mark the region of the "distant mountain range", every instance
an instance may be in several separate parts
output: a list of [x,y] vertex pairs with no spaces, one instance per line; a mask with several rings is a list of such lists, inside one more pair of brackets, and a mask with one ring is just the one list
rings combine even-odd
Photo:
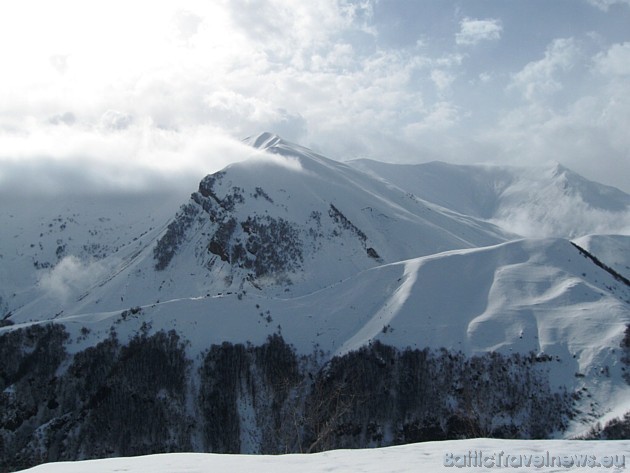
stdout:
[[572,238],[595,233],[630,234],[630,196],[615,188],[590,181],[558,163],[545,167],[519,167],[488,165],[458,165],[436,162],[414,165],[390,164],[367,160],[358,160],[348,162],[353,166],[399,187],[421,198],[454,211],[486,220],[525,237],[555,237]]

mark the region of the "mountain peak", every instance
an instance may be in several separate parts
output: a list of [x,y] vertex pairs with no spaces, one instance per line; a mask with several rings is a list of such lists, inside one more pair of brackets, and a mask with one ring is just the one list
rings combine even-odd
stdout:
[[566,173],[567,171],[571,172],[570,170],[559,162],[555,161],[550,165],[552,173],[553,176],[557,176]]
[[[264,132],[258,135],[251,136],[243,140],[243,143],[247,144],[260,151],[264,151],[266,155],[273,155],[290,159],[293,164],[288,167],[294,169],[297,167],[318,173],[325,172],[330,177],[333,175],[339,175],[340,167],[345,167],[345,165],[321,155],[308,148],[286,140],[278,135],[270,132]],[[285,161],[271,160],[277,164]],[[259,152],[256,156],[260,156]]]
[[262,150],[270,148],[285,141],[278,135],[270,132],[263,132],[258,135],[251,136],[242,141],[246,143],[257,149],[261,149]]

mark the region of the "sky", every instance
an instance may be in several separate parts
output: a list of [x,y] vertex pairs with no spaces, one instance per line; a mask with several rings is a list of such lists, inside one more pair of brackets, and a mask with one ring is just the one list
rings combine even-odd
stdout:
[[630,191],[630,0],[318,0],[314,2],[287,0],[70,1],[72,0],[0,2],[0,192],[131,192],[179,187],[191,190],[203,176],[249,155],[241,140],[267,130],[338,160],[367,158],[390,162],[415,163],[439,160],[457,163],[493,163],[509,165],[544,165],[557,161],[591,179]]

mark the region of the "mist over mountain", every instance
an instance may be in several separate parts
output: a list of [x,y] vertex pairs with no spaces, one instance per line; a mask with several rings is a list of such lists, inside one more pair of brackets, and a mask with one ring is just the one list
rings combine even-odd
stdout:
[[491,165],[458,165],[436,162],[413,165],[390,164],[367,160],[354,160],[348,164],[395,185],[424,199],[449,209],[490,221],[509,231],[528,237],[556,237],[573,238],[595,233],[606,234],[630,234],[630,196],[618,189],[591,181],[557,163],[544,167],[522,167]]

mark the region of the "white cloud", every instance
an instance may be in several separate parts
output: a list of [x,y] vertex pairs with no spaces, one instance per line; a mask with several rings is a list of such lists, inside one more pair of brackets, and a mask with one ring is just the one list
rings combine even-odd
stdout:
[[279,154],[265,152],[265,151],[256,150],[253,154],[251,159],[247,161],[248,165],[256,167],[262,164],[271,164],[275,166],[281,167],[294,172],[305,172],[299,160],[290,156],[283,156]]
[[[31,182],[27,171],[39,162],[49,175],[77,180],[67,187],[78,189],[119,189],[126,185],[146,189],[154,179],[161,187],[167,177],[199,178],[232,160],[244,159],[241,151],[224,153],[221,143],[269,130],[289,140],[320,147],[320,151],[343,158],[367,151],[376,157],[397,147],[396,156],[411,152],[399,132],[409,123],[425,122],[425,126],[443,127],[456,115],[439,105],[427,103],[426,95],[435,95],[436,86],[442,102],[465,58],[452,50],[430,54],[415,47],[398,49],[377,47],[378,36],[373,26],[374,2],[366,0],[327,0],[296,5],[292,0],[248,0],[205,2],[190,0],[160,2],[150,14],[134,4],[129,9],[122,0],[93,9],[69,0],[61,0],[60,8],[44,7],[48,22],[29,22],[28,7],[15,6],[22,28],[13,28],[0,16],[0,39],[7,45],[15,35],[30,43],[23,56],[10,58],[9,73],[0,77],[0,172],[5,186],[12,187],[9,169]],[[50,179],[44,187],[60,190],[65,186]],[[31,41],[36,35],[55,37],[51,42]],[[73,17],[63,14],[76,6]],[[34,182],[25,188],[38,188]]]
[[62,113],[56,114],[49,118],[49,123],[57,125],[60,124],[64,124],[70,126],[74,124],[77,120],[75,115],[71,112],[66,112]]
[[[626,192],[630,191],[627,178],[630,173],[630,163],[628,152],[630,148],[630,137],[627,132],[630,121],[630,84],[624,76],[594,74],[584,79],[590,94],[576,98],[566,106],[556,108],[547,100],[534,101],[512,109],[501,117],[494,129],[485,131],[481,140],[494,150],[493,155],[514,163],[544,164],[552,160],[561,161],[572,169],[591,179],[619,187]],[[605,54],[596,56],[596,61],[609,57]]]
[[[230,0],[224,2],[235,25],[249,38],[260,45],[268,55],[290,61],[293,66],[301,68],[306,67],[312,52],[326,49],[346,31],[360,31],[372,35],[376,33],[368,25],[374,10],[370,1],[334,0],[320,0],[316,2],[296,2],[289,0]],[[249,14],[243,12],[254,12]]]
[[185,43],[191,40],[196,35],[199,30],[200,26],[203,22],[203,18],[187,10],[178,10],[173,16],[173,21],[175,32],[179,39]]
[[451,85],[455,81],[455,76],[443,70],[439,69],[435,69],[431,71],[431,79],[435,84],[437,88],[441,92],[446,91]]
[[421,121],[409,124],[405,129],[405,135],[411,139],[416,138],[419,133],[442,131],[449,129],[460,120],[460,110],[453,104],[449,102],[438,102],[431,108]]
[[103,128],[109,130],[123,130],[128,128],[133,122],[133,117],[129,114],[115,110],[107,110],[101,117],[100,123]]
[[[630,191],[627,177],[630,173],[630,136],[627,132],[630,121],[630,85],[627,68],[628,42],[609,45],[596,41],[590,44],[580,44],[575,39],[554,40],[547,48],[543,58],[530,63],[511,77],[507,90],[519,92],[527,101],[519,104],[506,101],[505,111],[499,115],[494,127],[483,127],[476,140],[482,147],[475,152],[479,159],[517,164],[529,163],[541,165],[553,160],[558,161],[588,178],[618,187],[626,192]],[[584,52],[594,46],[601,50],[590,57]]]
[[356,63],[356,53],[352,45],[347,43],[338,43],[331,46],[331,47],[325,55],[316,54],[311,57],[311,69],[318,71],[334,71],[352,69]]
[[[117,0],[93,7],[73,0],[61,0],[57,5],[44,4],[34,17],[29,2],[0,6],[0,48],[4,61],[0,84],[0,170],[4,186],[12,186],[8,171],[21,172],[41,162],[44,168],[66,176],[92,173],[94,165],[103,175],[101,188],[115,187],[134,180],[142,187],[169,168],[185,175],[195,172],[201,176],[232,159],[242,159],[243,151],[223,153],[223,143],[266,130],[277,132],[289,140],[303,142],[333,126],[382,127],[395,110],[411,98],[406,88],[413,62],[410,56],[369,51],[355,52],[351,43],[343,39],[346,34],[374,37],[370,25],[372,6],[370,1],[328,0],[297,5],[289,0],[262,0],[203,2],[193,0],[157,2],[148,16],[144,6]],[[19,43],[24,47],[18,52],[8,45]],[[78,181],[69,187],[90,187]],[[63,188],[50,182],[50,188]]]
[[595,58],[595,63],[597,70],[603,74],[613,76],[626,76],[630,75],[630,42],[627,42],[613,45],[605,52],[599,53]]
[[492,74],[491,74],[487,72],[483,72],[479,74],[478,79],[479,81],[483,83],[487,83],[491,81],[493,78]]
[[[249,155],[239,139],[267,130],[341,160],[362,155],[390,161],[504,159],[508,152],[527,160],[533,153],[574,153],[579,164],[605,153],[618,160],[627,159],[626,100],[627,42],[611,48],[604,31],[598,44],[580,35],[551,43],[544,54],[532,42],[524,41],[514,50],[513,38],[503,35],[503,21],[479,13],[481,19],[462,19],[455,41],[414,23],[399,29],[406,43],[389,42],[378,14],[395,25],[408,12],[394,3],[365,0],[324,0],[310,3],[291,0],[168,0],[152,3],[117,0],[94,5],[76,0],[26,1],[0,3],[0,54],[3,60],[0,89],[0,191],[64,190],[98,191],[196,185],[202,176]],[[495,41],[496,53],[489,57],[461,51],[484,41]],[[599,144],[575,148],[562,140],[576,138]],[[452,22],[453,2],[439,2],[447,20]],[[584,50],[603,52],[586,64],[578,45]],[[554,95],[566,85],[578,95]],[[610,173],[613,177],[623,175],[620,163]],[[575,71],[593,75],[592,84]],[[555,100],[566,99],[558,110]]]
[[621,5],[625,5],[630,6],[630,0],[587,0],[590,4],[604,11],[608,11],[611,6],[616,4]]
[[459,45],[475,45],[482,41],[492,40],[496,40],[500,39],[503,28],[500,19],[476,19],[466,18],[460,21],[460,30],[456,35],[456,43]]
[[63,74],[67,73],[68,67],[68,56],[60,54],[55,54],[50,57],[50,64],[58,73]]
[[529,63],[520,71],[513,75],[511,83],[509,87],[520,91],[527,100],[535,100],[542,97],[543,98],[562,89],[562,84],[558,77],[560,72],[569,70],[574,65],[579,53],[579,49],[575,40],[571,38],[555,39],[546,49],[543,59]]
[[532,238],[553,237],[575,238],[587,234],[630,234],[630,212],[610,212],[597,209],[586,203],[578,196],[565,194],[560,191],[556,194],[547,192],[541,199],[534,195],[530,195],[530,204],[522,207],[515,206],[499,211],[499,216],[493,221],[503,228],[523,236]]
[[85,262],[74,256],[70,255],[65,257],[53,268],[42,275],[39,282],[41,289],[49,295],[61,301],[66,301],[69,297],[78,295],[89,288],[98,281],[98,279],[108,273],[108,269],[103,262]]
[[120,192],[135,193],[148,192],[155,190],[192,190],[206,174],[217,171],[230,163],[247,159],[252,153],[252,149],[219,129],[209,126],[190,126],[175,130],[160,129],[146,119],[120,130],[103,129],[100,125],[89,127],[83,125],[65,126],[50,124],[34,126],[26,133],[0,133],[0,193],[19,194],[50,194],[65,193],[74,194]]

